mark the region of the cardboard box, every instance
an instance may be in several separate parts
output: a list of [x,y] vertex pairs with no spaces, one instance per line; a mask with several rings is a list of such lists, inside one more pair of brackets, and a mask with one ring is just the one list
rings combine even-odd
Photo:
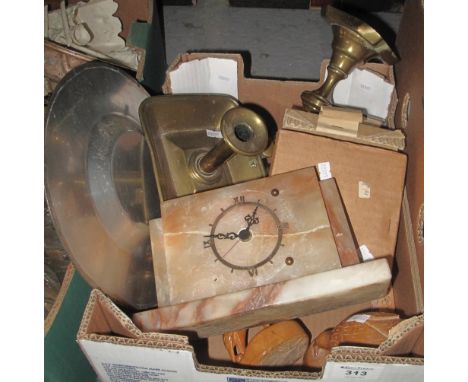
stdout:
[[[423,352],[424,340],[422,331],[407,351],[416,356],[409,357],[387,356],[375,349],[345,346],[335,348],[321,373],[302,371],[300,365],[292,371],[276,371],[254,370],[235,367],[229,361],[220,336],[210,338],[206,341],[189,342],[185,335],[154,333],[142,333],[136,328],[128,317],[100,292],[93,291],[78,334],[78,342],[97,373],[103,381],[128,380],[183,381],[294,381],[302,380],[347,381],[360,377],[368,381],[423,381]],[[422,75],[411,76],[417,65],[421,65],[422,51],[415,51],[414,46],[422,45],[422,27],[423,11],[420,2],[407,2],[400,28],[405,33],[398,36],[401,60],[396,66],[397,80],[400,74],[406,81],[395,81],[400,100],[411,99],[411,108],[401,102],[396,105],[395,123],[397,127],[406,125],[407,132],[408,174],[403,198],[394,263],[393,287],[388,296],[381,300],[322,313],[301,318],[314,337],[326,329],[333,326],[354,313],[375,308],[397,309],[398,313],[409,317],[423,312],[422,281],[423,236],[422,187],[423,162],[422,157],[423,133],[422,110],[419,106],[419,98],[422,94]],[[301,81],[286,81],[245,78],[243,63],[239,55],[194,53],[180,56],[169,68],[169,73],[181,63],[206,57],[217,57],[237,61],[238,95],[239,100],[263,114],[264,118],[280,127],[285,109],[301,105],[300,95],[303,91],[318,88],[323,80],[316,83]],[[391,75],[391,68],[381,64],[372,64],[375,69]],[[164,88],[167,94],[171,89],[171,81],[166,81]],[[412,105],[416,98],[418,106]]]
[[[198,362],[202,357],[195,347],[205,344],[190,344],[186,336],[158,333],[142,333],[116,305],[99,290],[93,290],[82,320],[77,339],[80,346],[102,382],[135,381],[205,382],[209,381],[248,382],[273,382],[277,381],[294,382],[305,380],[315,380],[339,382],[354,379],[370,381],[423,381],[423,359],[384,355],[396,344],[394,339],[387,341],[378,349],[348,346],[335,348],[330,355],[322,372],[288,371],[270,371],[235,368],[226,366],[208,365]],[[416,317],[414,321],[398,333],[395,338],[412,331],[417,339],[422,333],[422,318]],[[399,350],[405,352],[414,347],[414,337],[409,347]]]

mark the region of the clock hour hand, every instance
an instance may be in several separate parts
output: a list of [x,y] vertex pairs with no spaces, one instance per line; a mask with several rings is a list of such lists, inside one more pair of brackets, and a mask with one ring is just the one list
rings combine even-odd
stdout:
[[239,237],[238,233],[232,232],[225,233],[227,234],[222,233],[207,235],[203,236],[206,237],[221,239],[228,239],[233,240]]
[[260,223],[259,222],[259,218],[257,217],[256,216],[257,211],[259,206],[257,205],[252,214],[252,215],[249,214],[244,217],[244,219],[247,223],[248,224],[246,228],[244,229],[248,231],[252,225]]

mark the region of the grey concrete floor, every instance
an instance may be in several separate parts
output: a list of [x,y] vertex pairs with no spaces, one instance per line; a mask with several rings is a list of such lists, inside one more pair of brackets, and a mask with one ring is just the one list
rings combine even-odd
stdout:
[[[184,53],[188,51],[249,52],[251,59],[251,76],[258,77],[312,80],[318,79],[321,60],[331,57],[332,30],[321,16],[319,9],[302,10],[294,9],[244,8],[230,7],[227,0],[198,0],[197,6],[165,6],[163,10],[167,61],[169,65],[179,53]],[[401,14],[391,13],[373,14],[396,33],[399,25]]]

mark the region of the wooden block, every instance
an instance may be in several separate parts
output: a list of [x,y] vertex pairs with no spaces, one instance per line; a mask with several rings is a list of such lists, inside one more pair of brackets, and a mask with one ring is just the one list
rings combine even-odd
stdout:
[[320,111],[317,123],[317,131],[328,131],[330,128],[339,134],[350,134],[357,135],[359,124],[363,122],[363,116],[361,111],[355,109],[334,107],[328,106],[323,106]]
[[359,123],[363,122],[363,115],[361,110],[352,108],[348,108],[331,106],[322,106],[320,113],[320,116],[332,119],[337,121],[337,123],[344,122],[342,123],[350,122]]
[[317,124],[316,131],[324,134],[331,135],[347,137],[356,137],[357,135],[357,129],[355,130],[342,127],[336,126],[329,124],[325,124],[322,120],[321,122],[319,117],[319,123]]
[[343,267],[360,263],[360,257],[352,232],[345,209],[334,178],[330,178],[320,182],[321,189],[335,241],[340,258],[341,264]]
[[391,278],[390,267],[385,259],[376,260],[306,276],[290,280],[182,304],[163,307],[134,314],[131,320],[144,332],[149,332],[183,330],[189,332],[194,332],[200,337],[207,337],[241,329],[273,321],[291,319],[314,313],[326,311],[348,305],[356,304],[382,297],[388,290]]

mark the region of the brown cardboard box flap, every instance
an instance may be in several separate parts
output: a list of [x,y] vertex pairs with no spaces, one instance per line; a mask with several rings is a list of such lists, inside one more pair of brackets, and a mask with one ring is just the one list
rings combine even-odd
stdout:
[[424,181],[424,42],[424,1],[406,1],[396,41],[396,45],[401,59],[395,66],[396,75],[398,79],[396,84],[398,93],[401,100],[395,111],[395,120],[397,127],[403,129],[407,137],[406,141],[407,145],[406,152],[409,158],[408,165],[408,173],[406,185],[410,220],[413,228],[412,236],[413,245],[419,267],[421,288],[424,289],[424,248],[423,233]]
[[[323,60],[321,65],[320,74],[320,80],[317,82],[305,81],[289,81],[269,79],[251,78],[245,76],[245,71],[243,58],[241,54],[237,53],[224,53],[199,52],[195,53],[187,53],[178,55],[175,60],[171,63],[166,72],[166,79],[162,88],[164,94],[172,94],[171,82],[169,73],[177,69],[182,63],[209,58],[214,58],[231,59],[237,62],[238,88],[238,95],[239,101],[243,104],[251,107],[256,111],[264,114],[263,117],[270,122],[276,124],[277,129],[281,126],[286,108],[302,108],[301,93],[306,90],[314,90],[320,87],[325,78],[326,70],[329,60]],[[385,64],[373,63],[368,63],[358,68],[369,70],[376,74],[381,76],[391,83],[395,83],[393,72],[393,67]],[[394,128],[393,119],[393,115],[397,102],[396,92],[394,91],[392,95],[392,99],[389,109],[389,117],[386,124],[391,128]]]
[[350,346],[339,346],[331,349],[330,355],[327,356],[327,362],[363,362],[387,364],[396,364],[419,365],[424,365],[424,359],[417,357],[403,357],[383,355],[378,355],[375,349],[362,347]]
[[378,351],[380,354],[387,355],[403,355],[412,353],[416,344],[423,332],[424,326],[424,318],[423,314],[418,316],[415,316],[408,319],[404,320],[390,330],[389,337],[379,346]]
[[[194,369],[200,372],[218,374],[228,374],[240,377],[275,378],[318,380],[322,378],[323,372],[316,372],[293,370],[274,371],[270,370],[257,370],[225,366],[217,366],[202,364],[198,361],[198,357],[186,336],[157,333],[148,333],[144,334],[134,327],[129,318],[106,296],[99,290],[94,289],[91,293],[78,333],[77,339],[87,356],[87,342],[102,343],[129,346],[127,351],[131,352],[134,347],[140,347],[187,351],[191,352]],[[400,357],[394,357],[378,354],[375,349],[349,346],[334,347],[326,362],[365,362],[387,364],[416,365],[423,365],[424,361],[420,358]],[[111,326],[122,333],[112,333]],[[130,333],[131,339],[125,336]]]
[[120,309],[103,293],[99,289],[94,289],[91,294],[83,316],[77,336],[77,340],[86,339],[95,339],[99,338],[108,342],[114,342],[128,344],[135,343],[135,340],[139,341],[144,340],[148,343],[163,343],[171,345],[179,345],[183,348],[188,348],[192,349],[188,344],[188,340],[186,336],[166,334],[162,333],[143,333],[136,327],[128,316]]

